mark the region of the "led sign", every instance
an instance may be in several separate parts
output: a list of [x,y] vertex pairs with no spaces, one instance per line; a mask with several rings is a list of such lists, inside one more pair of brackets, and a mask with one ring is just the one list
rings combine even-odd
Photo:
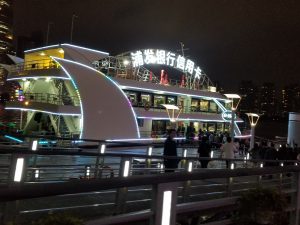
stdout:
[[172,67],[181,71],[185,73],[187,73],[195,78],[200,79],[201,75],[202,75],[202,71],[199,66],[195,65],[193,61],[182,56],[169,51],[157,49],[147,49],[143,50],[139,50],[135,52],[131,53],[132,65],[133,67],[137,67],[142,66],[146,64],[153,64],[166,65]]
[[[222,117],[224,121],[231,121],[232,116],[232,112],[230,111],[225,111],[222,113]],[[236,118],[236,114],[234,114],[235,119],[234,117],[235,120]]]

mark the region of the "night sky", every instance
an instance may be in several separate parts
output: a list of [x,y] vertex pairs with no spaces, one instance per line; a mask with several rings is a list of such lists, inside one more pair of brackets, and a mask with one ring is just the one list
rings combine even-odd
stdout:
[[300,0],[284,0],[133,0],[15,0],[14,13],[14,31],[15,37],[19,35],[31,36],[32,32],[42,31],[46,40],[47,25],[49,21],[54,23],[51,27],[49,38],[49,44],[70,42],[71,17],[74,12],[78,17],[74,24],[73,43],[79,45],[109,52],[112,55],[132,50],[148,48],[158,48],[170,50],[174,52],[180,48],[180,42],[184,43],[189,50],[185,53],[200,66],[213,81],[218,81],[227,90],[235,90],[241,80],[252,80],[257,83],[268,81],[275,82],[278,86],[300,81]]

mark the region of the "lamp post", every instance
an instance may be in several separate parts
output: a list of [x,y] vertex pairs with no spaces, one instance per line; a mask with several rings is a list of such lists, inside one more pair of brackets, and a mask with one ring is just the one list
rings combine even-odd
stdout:
[[[179,106],[168,104],[162,104],[162,106],[166,108],[167,113],[170,120],[170,122],[176,122],[181,112],[181,108],[177,107]],[[179,111],[178,112],[177,117],[175,114],[175,110]]]
[[72,16],[71,29],[70,38],[70,42],[72,45],[73,36],[74,22],[75,19],[79,17],[77,16],[74,12]]
[[254,145],[255,128],[255,127],[258,121],[260,116],[258,114],[252,113],[246,113],[246,114],[248,117],[250,122],[251,128],[251,133],[250,146],[250,150],[253,149]]
[[46,39],[46,45],[48,45],[49,39],[50,29],[51,25],[55,24],[52,22],[48,22],[47,30]]
[[240,102],[241,98],[239,95],[235,94],[224,94],[229,100],[230,98],[231,104],[231,124],[230,135],[233,139],[234,137],[234,124],[235,116],[235,112]]

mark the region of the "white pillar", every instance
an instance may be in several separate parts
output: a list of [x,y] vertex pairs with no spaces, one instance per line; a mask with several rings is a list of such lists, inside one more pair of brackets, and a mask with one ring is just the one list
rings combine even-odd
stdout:
[[294,147],[294,144],[298,144],[299,147],[300,145],[300,113],[298,113],[290,112],[289,115],[288,132],[288,136],[287,141],[290,146]]
[[254,148],[254,144],[255,134],[255,126],[253,125],[251,125],[251,131],[250,146],[250,150]]
[[231,115],[231,130],[230,135],[232,139],[234,139],[234,135],[235,137],[234,132],[234,122],[235,112],[232,108]]

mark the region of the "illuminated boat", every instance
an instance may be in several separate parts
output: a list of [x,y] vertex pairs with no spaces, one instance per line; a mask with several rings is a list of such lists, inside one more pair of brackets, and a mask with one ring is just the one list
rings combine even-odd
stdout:
[[[20,87],[6,106],[6,110],[19,110],[21,119],[20,128],[24,134],[51,135],[89,139],[106,140],[153,138],[163,137],[167,129],[174,128],[182,132],[184,127],[186,132],[189,125],[193,124],[197,135],[198,131],[222,132],[229,131],[230,121],[230,101],[223,95],[217,92],[212,82],[193,61],[173,52],[160,49],[145,49],[113,56],[105,52],[68,44],[59,44],[25,51],[24,62],[17,64],[9,69],[8,81],[17,81]],[[235,136],[241,135],[237,123],[243,121],[236,117],[234,125]]]

